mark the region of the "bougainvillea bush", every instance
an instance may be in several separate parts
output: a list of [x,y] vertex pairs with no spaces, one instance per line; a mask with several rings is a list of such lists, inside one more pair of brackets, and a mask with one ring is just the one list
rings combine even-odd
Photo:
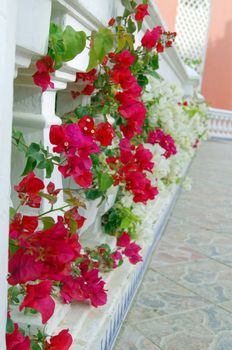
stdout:
[[[172,46],[176,33],[167,32],[158,26],[146,31],[139,45],[135,47],[135,36],[141,29],[144,18],[150,14],[147,0],[138,5],[134,0],[122,1],[125,10],[122,16],[111,18],[106,26],[93,33],[89,37],[69,26],[64,29],[55,24],[51,24],[47,56],[37,59],[33,81],[43,92],[53,88],[52,73],[89,46],[89,64],[86,72],[77,72],[75,86],[71,92],[73,100],[82,95],[89,95],[89,103],[86,107],[80,106],[61,117],[62,124],[50,126],[50,147],[46,148],[40,143],[27,144],[22,133],[14,129],[12,137],[14,146],[26,156],[21,180],[13,186],[18,198],[17,206],[10,208],[9,251],[9,290],[8,295],[9,307],[6,340],[8,350],[68,350],[74,341],[67,328],[54,335],[46,334],[46,327],[40,327],[37,332],[31,332],[30,328],[22,330],[14,320],[12,308],[29,315],[38,313],[44,326],[50,320],[56,307],[56,299],[65,304],[76,302],[89,303],[89,307],[100,307],[107,303],[107,288],[102,276],[121,266],[126,258],[133,265],[142,262],[141,246],[135,241],[152,228],[157,198],[170,191],[172,184],[182,183],[182,170],[192,156],[205,132],[205,111],[194,101],[184,101],[177,88],[166,84],[156,72],[159,67],[159,55]],[[118,187],[116,203],[102,218],[102,225],[105,233],[115,237],[115,248],[103,243],[93,247],[87,247],[82,244],[79,233],[86,221],[83,212],[88,202],[98,199],[100,206],[108,197],[110,188]],[[45,183],[38,175],[43,170],[48,180],[56,169],[73,186],[61,188],[50,179]]]

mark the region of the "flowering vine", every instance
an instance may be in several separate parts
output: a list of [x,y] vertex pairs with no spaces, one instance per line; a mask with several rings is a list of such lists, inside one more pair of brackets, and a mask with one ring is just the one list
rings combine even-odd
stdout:
[[[158,81],[159,55],[167,48],[171,48],[177,33],[168,32],[157,26],[145,32],[139,45],[135,47],[135,33],[141,30],[143,21],[150,14],[147,0],[138,5],[134,0],[121,0],[125,10],[122,16],[111,18],[106,26],[88,36],[82,31],[77,32],[69,25],[64,30],[56,24],[51,24],[48,53],[36,62],[36,71],[33,76],[34,83],[41,88],[42,92],[53,88],[52,73],[79,54],[89,45],[89,64],[86,72],[77,72],[75,86],[70,95],[74,99],[82,95],[90,96],[89,105],[79,107],[62,116],[62,125],[51,125],[49,135],[50,147],[45,149],[42,144],[36,143],[27,144],[22,133],[14,128],[12,138],[14,146],[25,155],[26,161],[22,174],[23,178],[14,188],[18,198],[18,207],[10,209],[9,250],[9,309],[6,340],[8,350],[67,350],[71,347],[73,340],[67,328],[56,335],[48,335],[40,329],[32,335],[22,330],[11,315],[11,305],[16,305],[20,311],[40,314],[44,326],[54,313],[56,299],[60,299],[63,303],[80,302],[86,301],[94,307],[99,307],[107,303],[107,288],[101,274],[120,267],[127,258],[132,265],[142,261],[141,247],[136,242],[142,220],[132,205],[147,205],[157,197],[161,187],[158,181],[158,173],[155,155],[159,150],[159,158],[166,162],[177,156],[180,148],[175,133],[167,128],[161,118],[156,120],[153,111],[163,96],[147,96],[149,91],[151,76]],[[106,199],[110,188],[119,187],[116,203],[102,218],[102,225],[106,233],[116,237],[114,249],[104,243],[93,248],[83,246],[79,236],[80,230],[85,224],[86,219],[81,213],[89,200]],[[52,176],[55,167],[65,179],[72,179],[75,185],[71,188],[59,188],[51,181],[46,184],[36,175],[39,170],[45,170],[47,179]],[[180,101],[176,106],[190,118],[194,118],[193,106]],[[126,195],[131,196],[133,204],[127,206],[122,202]],[[203,133],[198,135],[191,144],[191,148],[196,148]],[[36,214],[25,214],[28,207],[34,209]],[[162,178],[163,184],[170,182],[168,174]],[[42,202],[47,202],[49,209],[43,212]],[[61,192],[64,199],[62,205],[58,204]]]

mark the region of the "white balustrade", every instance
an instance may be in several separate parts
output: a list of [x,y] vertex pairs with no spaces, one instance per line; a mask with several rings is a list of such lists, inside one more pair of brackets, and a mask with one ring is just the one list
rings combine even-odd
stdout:
[[208,124],[209,136],[219,138],[232,139],[232,111],[220,109],[213,108],[209,108],[209,117]]

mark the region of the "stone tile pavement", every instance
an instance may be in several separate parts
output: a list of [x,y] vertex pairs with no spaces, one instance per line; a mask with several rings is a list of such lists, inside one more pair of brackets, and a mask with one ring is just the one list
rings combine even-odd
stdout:
[[208,141],[203,144],[192,163],[189,174],[193,181],[192,192],[182,192],[177,202],[165,231],[153,255],[147,272],[129,313],[118,337],[114,350],[232,350],[232,141]]

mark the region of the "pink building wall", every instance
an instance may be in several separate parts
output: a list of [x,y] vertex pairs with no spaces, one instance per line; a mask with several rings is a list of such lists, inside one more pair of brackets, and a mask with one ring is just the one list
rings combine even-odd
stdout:
[[217,108],[232,110],[232,0],[212,0],[213,4],[211,22],[209,32],[209,38],[203,80],[202,93],[211,106]]
[[162,16],[166,23],[170,31],[174,31],[175,30],[175,26],[176,14],[177,10],[178,0],[154,0],[158,7]]

